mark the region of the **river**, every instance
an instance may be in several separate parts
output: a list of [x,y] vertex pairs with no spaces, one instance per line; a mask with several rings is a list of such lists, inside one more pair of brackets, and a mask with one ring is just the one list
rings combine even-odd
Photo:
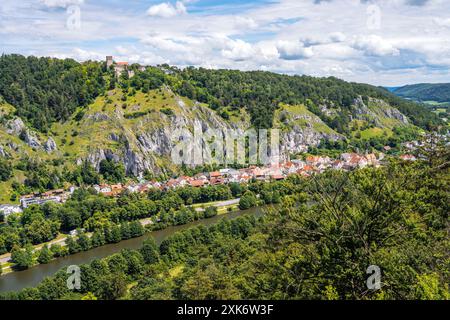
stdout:
[[65,257],[56,259],[45,265],[41,264],[23,271],[19,271],[0,276],[0,293],[14,291],[18,291],[24,288],[33,287],[40,283],[45,278],[51,276],[61,269],[71,265],[80,265],[90,263],[92,260],[106,257],[125,249],[139,249],[144,241],[150,237],[154,238],[158,245],[165,239],[176,232],[190,228],[194,226],[201,225],[209,226],[216,223],[222,219],[232,219],[244,215],[251,214],[257,216],[261,216],[264,212],[264,208],[258,207],[243,211],[238,211],[201,220],[189,223],[185,225],[168,227],[164,229],[147,233],[144,236],[127,240],[114,244],[110,244]]

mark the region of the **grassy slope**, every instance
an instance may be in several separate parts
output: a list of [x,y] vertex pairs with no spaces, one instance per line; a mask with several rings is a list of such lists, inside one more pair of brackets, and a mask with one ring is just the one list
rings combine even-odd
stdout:
[[[279,127],[285,130],[289,130],[296,125],[302,128],[307,128],[310,124],[315,131],[327,134],[339,134],[326,125],[321,119],[311,112],[303,105],[294,105],[296,106],[281,104],[279,109],[276,111],[274,119],[274,126]],[[283,113],[287,114],[288,123],[286,124],[282,123],[280,119]]]
[[[379,137],[389,137],[393,135],[393,129],[397,127],[405,127],[406,125],[399,120],[392,118],[386,117],[384,110],[391,107],[383,103],[379,103],[371,100],[368,106],[369,110],[375,114],[373,115],[366,115],[369,121],[363,120],[352,120],[351,126],[358,128],[357,130],[352,132],[353,138],[359,131],[362,140],[367,139]],[[379,126],[372,128],[365,128],[368,124],[370,120],[377,120],[380,124]],[[411,124],[407,126],[412,126]]]

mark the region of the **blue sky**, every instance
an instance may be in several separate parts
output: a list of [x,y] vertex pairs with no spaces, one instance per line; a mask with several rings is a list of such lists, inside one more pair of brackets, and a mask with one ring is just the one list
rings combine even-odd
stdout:
[[2,0],[0,4],[0,48],[3,53],[18,53],[26,55],[68,57],[82,61],[90,59],[101,60],[107,55],[113,55],[115,59],[152,65],[166,63],[182,67],[190,65],[211,68],[227,68],[245,70],[264,70],[288,74],[305,74],[317,76],[335,76],[346,80],[391,86],[422,82],[450,82],[450,0],[232,0],[146,0]]

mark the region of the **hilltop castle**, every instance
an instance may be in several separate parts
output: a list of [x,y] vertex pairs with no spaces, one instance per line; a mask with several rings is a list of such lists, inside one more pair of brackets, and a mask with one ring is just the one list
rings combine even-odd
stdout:
[[[114,66],[114,69],[117,77],[118,77],[125,71],[127,71],[130,78],[134,76],[134,70],[131,69],[128,62],[116,62],[113,60],[113,56],[106,56],[106,66],[108,69],[112,66]],[[139,70],[144,72],[145,68],[145,67],[140,65]]]

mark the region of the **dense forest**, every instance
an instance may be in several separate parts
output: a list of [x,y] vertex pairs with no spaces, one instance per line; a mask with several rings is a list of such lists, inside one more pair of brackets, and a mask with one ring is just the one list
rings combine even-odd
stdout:
[[[412,119],[413,123],[420,127],[426,128],[438,122],[438,119],[424,108],[414,103],[403,100],[383,89],[364,84],[349,83],[333,77],[327,78],[316,78],[308,76],[289,76],[260,71],[246,72],[227,70],[214,70],[187,68],[180,72],[183,82],[178,92],[183,95],[207,103],[214,109],[229,106],[233,109],[246,108],[252,117],[252,122],[255,126],[268,128],[272,126],[273,115],[280,102],[293,105],[303,103],[331,127],[339,132],[343,133],[354,111],[352,107],[355,99],[361,96],[366,102],[368,97],[382,99]],[[340,110],[337,116],[329,119],[320,109],[320,105],[332,105]]]
[[32,126],[39,130],[44,131],[48,130],[51,123],[55,121],[63,121],[68,119],[78,107],[86,106],[105,90],[105,80],[103,76],[103,64],[95,62],[86,62],[82,64],[70,59],[63,60],[54,58],[38,58],[31,56],[27,58],[19,55],[1,55],[0,60],[0,96],[17,109],[17,115],[29,121]]
[[450,83],[441,84],[421,84],[409,85],[395,89],[392,92],[401,97],[412,99],[419,101],[427,101],[446,102],[450,102]]
[[[89,264],[81,266],[81,288],[71,292],[66,285],[68,275],[64,269],[34,288],[1,295],[5,299],[186,299],[450,299],[449,237],[450,154],[446,145],[431,143],[418,151],[424,160],[413,162],[393,161],[385,167],[364,169],[351,172],[330,171],[307,180],[299,177],[303,184],[295,193],[281,197],[282,205],[260,218],[249,216],[230,221],[224,221],[210,227],[201,226],[178,233],[164,240],[159,246],[149,239],[140,250],[126,250],[102,260],[95,260]],[[369,291],[366,282],[368,277],[367,270],[372,264],[381,268],[381,289]]]
[[[138,65],[131,65],[136,75],[131,78],[125,73],[117,79],[112,70],[107,70],[105,63],[89,61],[81,64],[69,59],[64,60],[49,58],[24,57],[19,55],[3,55],[0,59],[0,96],[17,109],[17,114],[27,120],[34,127],[45,132],[53,121],[65,121],[80,107],[85,107],[98,96],[118,86],[127,92],[134,90],[146,91],[167,85],[179,94],[207,104],[225,118],[229,118],[229,112],[238,111],[243,108],[250,114],[252,123],[256,127],[268,128],[272,126],[274,114],[280,103],[293,104],[303,103],[331,127],[341,133],[345,133],[350,120],[355,111],[352,106],[356,98],[361,97],[367,102],[368,97],[382,99],[405,114],[419,127],[427,128],[439,122],[438,118],[420,105],[402,99],[383,89],[364,84],[350,83],[334,78],[317,78],[306,76],[292,76],[276,74],[268,72],[246,72],[227,70],[210,70],[190,67],[182,70],[165,65],[148,68],[144,71],[139,70]],[[326,116],[321,110],[322,104],[338,109],[337,115],[333,117]]]

